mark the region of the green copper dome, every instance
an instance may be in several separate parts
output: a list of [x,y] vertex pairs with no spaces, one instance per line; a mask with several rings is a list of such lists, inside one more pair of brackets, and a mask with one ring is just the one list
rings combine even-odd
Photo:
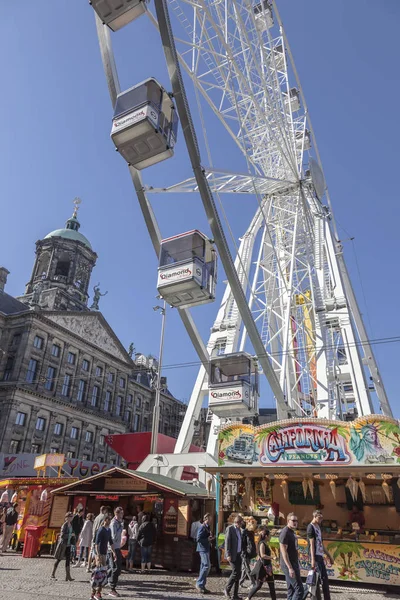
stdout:
[[53,237],[59,237],[80,242],[87,246],[91,251],[92,249],[91,244],[85,236],[79,232],[80,224],[76,217],[76,211],[75,209],[73,216],[67,220],[65,228],[56,230],[46,235],[44,239],[47,239]]

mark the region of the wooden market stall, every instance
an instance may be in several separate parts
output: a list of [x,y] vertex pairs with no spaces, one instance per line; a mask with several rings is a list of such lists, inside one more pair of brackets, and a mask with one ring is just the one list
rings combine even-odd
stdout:
[[[215,512],[215,496],[202,487],[161,475],[128,470],[117,467],[58,489],[54,493],[51,518],[53,523],[57,517],[59,528],[62,524],[65,512],[80,504],[86,511],[97,515],[101,505],[109,506],[112,510],[120,505],[124,510],[124,520],[126,529],[132,517],[142,512],[146,512],[157,525],[157,538],[153,548],[152,563],[167,569],[191,570],[194,562],[195,546],[189,538],[191,523],[207,512]],[[138,548],[135,562],[140,563]],[[121,551],[125,557],[128,551],[124,547]]]
[[239,512],[255,527],[266,523],[272,530],[272,544],[275,572],[279,573],[279,532],[285,526],[287,513],[295,512],[299,520],[299,549],[302,574],[306,575],[310,567],[306,539],[306,527],[312,518],[312,513],[317,507],[323,511],[324,521],[322,526],[324,540],[335,561],[333,566],[328,566],[329,577],[334,579],[400,586],[400,430],[399,421],[373,414],[348,423],[316,419],[290,420],[272,423],[254,428],[249,425],[230,425],[219,432],[219,466],[205,469],[218,477],[218,520],[219,542],[223,541],[225,528]]

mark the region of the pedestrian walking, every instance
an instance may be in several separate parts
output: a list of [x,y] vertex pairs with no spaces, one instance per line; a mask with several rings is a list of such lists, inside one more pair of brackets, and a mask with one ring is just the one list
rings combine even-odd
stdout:
[[202,525],[203,524],[200,518],[199,518],[191,524],[190,534],[190,538],[197,544],[197,536],[198,532]]
[[254,530],[246,528],[246,522],[243,520],[241,524],[242,534],[242,562],[241,575],[239,583],[242,588],[247,580],[251,583],[251,576],[250,561],[257,556],[257,550],[255,542],[254,534]]
[[102,600],[102,596],[101,593],[103,588],[107,582],[107,570],[105,566],[101,564],[101,559],[97,555],[96,559],[95,566],[92,572],[91,579],[91,600]]
[[287,588],[287,600],[303,600],[306,594],[301,577],[298,555],[298,540],[295,532],[298,522],[297,516],[292,512],[287,515],[287,526],[283,528],[279,536],[280,548],[280,565],[285,577]]
[[105,517],[108,513],[108,506],[101,506],[99,514],[95,518],[93,524],[93,529],[91,549],[87,570],[87,572],[91,572],[92,561],[94,561],[95,557],[95,550],[96,536],[98,531],[103,524]]
[[250,600],[261,588],[264,582],[268,583],[271,599],[272,600],[276,600],[277,598],[272,567],[271,556],[271,550],[269,545],[270,537],[270,530],[265,526],[263,526],[260,531],[260,536],[257,549],[257,553],[258,559],[254,568],[251,572],[251,579],[253,583],[245,600]]
[[79,544],[80,548],[78,560],[74,566],[77,567],[84,566],[89,564],[89,553],[91,546],[93,535],[93,524],[94,516],[92,513],[88,513],[81,532],[79,536]]
[[200,593],[205,594],[210,592],[206,588],[206,583],[211,567],[210,555],[211,545],[213,538],[211,531],[211,515],[207,512],[203,518],[201,525],[197,532],[197,545],[196,549],[200,557],[200,568],[199,577],[196,582],[196,588]]
[[239,600],[238,592],[242,561],[241,555],[242,549],[242,541],[241,524],[243,520],[241,516],[236,516],[234,520],[234,524],[228,527],[225,534],[225,555],[231,567],[231,574],[223,593],[226,597],[230,598],[230,594],[233,587],[233,600]]
[[128,571],[133,570],[135,554],[138,541],[138,531],[139,527],[136,516],[133,516],[131,521],[128,526],[128,534],[129,538],[128,547]]
[[202,525],[202,522],[200,516],[194,520],[191,525],[190,532],[190,539],[194,546],[194,550],[195,550],[192,554],[193,558],[191,567],[194,573],[199,573],[200,569],[200,554],[196,551],[197,545],[197,535],[199,530]]
[[2,537],[0,543],[0,548],[2,552],[6,552],[11,540],[15,526],[18,520],[18,503],[14,503],[11,507],[6,510],[4,517]]
[[108,581],[111,589],[108,595],[112,597],[119,597],[120,595],[116,589],[121,572],[122,566],[122,555],[121,551],[122,543],[122,533],[124,528],[123,517],[123,511],[122,507],[117,507],[114,512],[114,517],[111,521],[110,525],[111,535],[113,542],[114,552],[109,557],[109,564]]
[[142,518],[142,523],[138,530],[138,542],[141,547],[141,569],[142,573],[145,572],[145,569],[150,570],[151,568],[151,563],[152,547],[154,542],[156,538],[156,530],[153,523],[149,521],[149,516],[145,513]]
[[73,581],[70,572],[71,550],[71,546],[76,543],[75,536],[72,526],[73,512],[67,512],[65,516],[65,520],[60,532],[55,554],[55,561],[52,573],[50,578],[55,579],[56,570],[60,562],[65,559],[66,581]]
[[[317,510],[313,512],[313,518],[307,529],[307,536],[309,547],[309,551],[311,566],[313,570],[317,571],[321,580],[324,600],[330,600],[330,596],[329,581],[327,571],[324,560],[324,555],[326,555],[331,565],[335,562],[330,554],[326,549],[323,543],[322,533],[320,528],[323,520],[323,515],[321,511]],[[316,598],[319,600],[321,599],[321,590],[318,582]]]
[[106,567],[107,565],[107,557],[109,548],[115,559],[115,552],[114,547],[113,540],[110,527],[111,520],[111,516],[107,514],[104,519],[102,524],[96,533],[96,537],[94,545],[95,559],[101,566]]
[[76,508],[73,517],[71,524],[75,535],[75,542],[71,548],[71,562],[75,562],[76,558],[76,545],[78,540],[84,524],[84,520],[83,513],[84,513],[83,508]]

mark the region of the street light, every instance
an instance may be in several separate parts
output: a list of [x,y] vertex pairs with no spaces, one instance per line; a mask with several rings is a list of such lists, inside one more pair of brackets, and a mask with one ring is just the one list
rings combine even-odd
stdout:
[[160,341],[159,359],[158,364],[156,387],[155,404],[154,403],[152,426],[151,444],[150,453],[155,454],[157,453],[158,437],[160,414],[160,404],[161,382],[162,359],[163,355],[164,337],[166,314],[166,304],[165,300],[163,306],[157,306],[153,307],[153,311],[160,311],[162,316],[161,334]]

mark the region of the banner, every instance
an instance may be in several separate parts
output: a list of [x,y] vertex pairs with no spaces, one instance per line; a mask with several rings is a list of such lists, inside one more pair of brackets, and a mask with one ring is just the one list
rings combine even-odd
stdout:
[[[0,453],[0,478],[27,477],[37,477],[37,473],[34,468],[35,459],[39,454],[6,454]],[[103,463],[66,458],[62,470],[62,475],[82,478],[97,474],[113,467],[114,465]],[[54,467],[54,473],[50,473],[52,477],[56,476],[58,469]]]
[[262,467],[269,466],[288,466],[310,465],[342,466],[355,465],[372,466],[381,465],[387,467],[400,463],[400,430],[399,421],[378,415],[370,415],[351,422],[342,422],[317,419],[295,419],[273,423],[257,427],[242,424],[229,426],[219,431],[219,449],[218,460],[219,466],[233,467],[240,464]]

